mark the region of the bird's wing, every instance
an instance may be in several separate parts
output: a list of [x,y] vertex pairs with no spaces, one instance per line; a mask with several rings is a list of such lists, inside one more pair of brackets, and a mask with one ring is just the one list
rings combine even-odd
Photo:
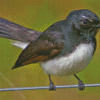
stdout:
[[0,37],[6,38],[14,40],[16,40],[24,42],[30,42],[35,40],[40,36],[42,32],[39,32],[34,30],[28,29],[24,27],[14,23],[2,18],[0,18]]
[[28,47],[26,47],[26,49],[22,51],[18,59],[15,64],[12,68],[12,69],[26,65],[30,64],[31,63],[37,63],[35,62],[45,61],[55,57],[55,56],[59,55],[60,51],[61,52],[63,45],[63,43],[55,44],[54,43],[47,40],[38,40],[35,42],[30,43]]

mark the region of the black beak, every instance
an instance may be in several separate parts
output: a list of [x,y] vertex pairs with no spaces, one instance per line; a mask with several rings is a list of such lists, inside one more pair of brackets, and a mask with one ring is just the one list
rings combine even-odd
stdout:
[[100,28],[100,24],[96,25],[93,25],[94,28]]

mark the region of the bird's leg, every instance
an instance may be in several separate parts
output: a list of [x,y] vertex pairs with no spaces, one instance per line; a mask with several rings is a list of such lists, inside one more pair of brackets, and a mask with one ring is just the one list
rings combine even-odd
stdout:
[[49,74],[48,77],[49,75],[50,85],[49,91],[54,90],[56,91],[55,85],[53,83]]
[[78,89],[83,91],[85,88],[84,84],[77,75],[74,74],[74,75],[78,80]]

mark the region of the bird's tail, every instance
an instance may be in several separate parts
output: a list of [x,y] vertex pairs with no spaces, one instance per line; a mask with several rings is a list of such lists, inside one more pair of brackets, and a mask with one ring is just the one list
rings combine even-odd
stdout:
[[15,46],[24,50],[29,44],[31,42],[24,42],[13,40],[11,40],[11,44],[14,46]]
[[20,25],[14,23],[2,18],[0,18],[0,37],[6,38],[19,41],[26,42],[30,42],[35,40],[39,37],[42,32],[39,32],[34,30],[28,29]]

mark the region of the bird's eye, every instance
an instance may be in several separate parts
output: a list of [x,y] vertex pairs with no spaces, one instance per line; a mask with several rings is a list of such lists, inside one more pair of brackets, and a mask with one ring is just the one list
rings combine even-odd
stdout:
[[84,20],[83,22],[84,24],[88,24],[88,20]]

